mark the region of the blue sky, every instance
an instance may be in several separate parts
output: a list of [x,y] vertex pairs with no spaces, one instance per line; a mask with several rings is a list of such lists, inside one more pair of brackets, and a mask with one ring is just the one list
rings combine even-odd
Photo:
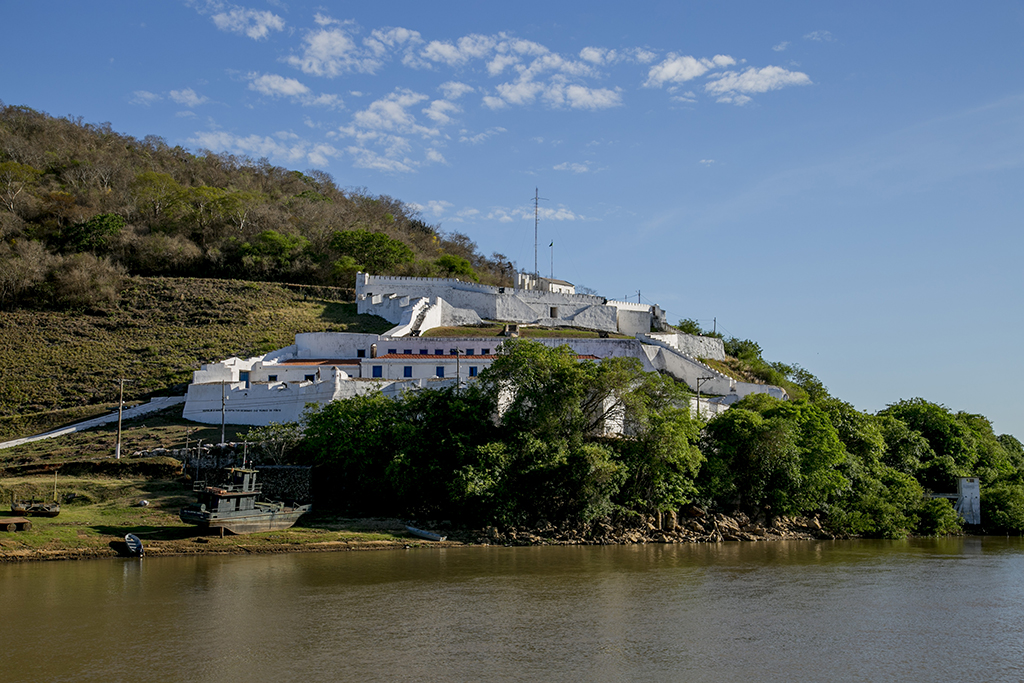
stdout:
[[484,253],[501,252],[529,271],[534,263],[532,198],[537,187],[541,197],[539,270],[549,273],[553,246],[554,274],[612,298],[639,297],[665,307],[672,321],[685,317],[761,344],[767,359],[801,364],[820,378],[834,394],[872,412],[900,399],[918,396],[991,418],[997,431],[1024,437],[1020,254],[1024,191],[1024,6],[1019,3],[646,2],[388,3],[195,2],[4,2],[5,37],[0,43],[0,100],[62,116],[75,116],[138,137],[157,134],[173,145],[260,157],[290,169],[325,169],[344,188],[360,187],[416,205],[428,222],[468,234]]

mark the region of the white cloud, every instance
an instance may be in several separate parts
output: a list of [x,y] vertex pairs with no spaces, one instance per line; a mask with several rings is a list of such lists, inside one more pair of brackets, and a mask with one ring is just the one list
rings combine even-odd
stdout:
[[398,89],[387,96],[374,102],[367,108],[356,113],[353,117],[354,124],[362,129],[419,134],[425,136],[433,136],[438,134],[438,130],[428,128],[417,124],[413,115],[407,109],[427,99],[427,95],[416,93],[407,89]]
[[416,163],[407,158],[401,160],[380,155],[373,151],[362,147],[350,147],[346,150],[354,159],[354,167],[389,172],[413,172]]
[[610,61],[610,55],[615,55],[614,51],[603,48],[589,47],[584,47],[579,54],[580,58],[588,62],[598,65],[606,63],[606,59]]
[[554,170],[570,171],[574,173],[587,173],[590,169],[590,162],[580,163],[576,163],[564,162],[553,167]]
[[189,142],[202,148],[217,151],[228,151],[258,158],[266,157],[290,163],[307,163],[320,166],[327,165],[329,159],[341,156],[341,152],[332,146],[324,143],[312,144],[301,139],[293,133],[283,131],[271,136],[253,135],[242,137],[221,131],[197,133]]
[[706,166],[710,166],[716,163],[714,159],[700,159],[699,163]]
[[492,76],[496,76],[500,74],[508,67],[519,63],[520,59],[517,55],[505,54],[498,54],[487,65],[488,75]]
[[493,209],[486,215],[486,219],[491,220],[498,220],[499,222],[506,223],[512,222],[515,220],[505,209]]
[[431,216],[436,219],[444,215],[454,204],[443,200],[431,200],[425,205],[411,202],[410,206],[422,214]]
[[191,107],[196,107],[208,101],[207,97],[199,95],[191,87],[183,90],[174,90],[170,91],[169,96],[173,101],[184,106]]
[[461,112],[461,108],[457,105],[447,100],[435,100],[431,102],[430,106],[422,110],[424,114],[436,123],[440,125],[446,125],[452,121],[451,115]]
[[250,82],[249,88],[262,94],[273,97],[287,97],[299,102],[304,106],[318,106],[330,108],[342,108],[344,102],[339,96],[332,94],[326,94],[314,95],[309,88],[298,80],[274,74],[261,74],[255,72],[248,74]]
[[474,87],[464,83],[453,81],[449,81],[442,84],[437,88],[443,93],[445,98],[449,100],[455,100],[460,98],[467,93],[475,91]]
[[[539,217],[545,220],[571,221],[578,220],[582,220],[584,217],[573,212],[565,207],[553,208],[545,208],[541,207],[538,211]],[[533,212],[531,211],[524,212],[527,217],[533,217]]]
[[250,83],[249,88],[265,95],[277,97],[279,96],[294,97],[304,96],[310,94],[310,89],[298,80],[273,74],[267,74],[249,73]]
[[406,46],[414,46],[424,42],[419,32],[399,27],[385,29],[378,29],[371,32],[371,36],[363,40],[363,44],[367,47],[378,57],[383,57],[387,55],[389,50]]
[[495,135],[507,132],[507,129],[500,127],[495,127],[474,135],[470,135],[466,130],[460,131],[460,136],[459,141],[465,143],[478,144],[487,140]]
[[261,11],[243,8],[235,6],[228,11],[215,14],[212,18],[216,26],[221,30],[234,33],[243,34],[255,40],[267,39],[271,31],[282,31],[285,27],[285,20],[269,11]]
[[428,148],[425,152],[425,157],[428,162],[444,164],[448,163],[444,156],[436,149],[432,148]]
[[466,208],[457,212],[456,215],[460,218],[474,218],[482,212],[474,208]]
[[497,42],[494,37],[475,34],[471,34],[461,38],[454,44],[450,42],[432,41],[420,52],[421,56],[430,61],[443,63],[449,66],[458,66],[474,58],[482,58],[488,55],[494,48]]
[[802,36],[806,39],[821,42],[832,42],[834,39],[831,33],[825,30],[817,30]]
[[569,85],[565,90],[565,98],[570,107],[576,109],[589,109],[594,110],[619,106],[623,103],[619,92],[607,89],[593,89],[578,85]]
[[750,101],[749,93],[761,93],[789,86],[806,85],[812,84],[811,80],[805,73],[789,71],[774,65],[759,69],[751,67],[742,72],[728,71],[716,77],[705,85],[705,91],[717,97],[717,101],[744,104]]
[[[357,72],[362,73],[373,73],[381,66],[381,62],[358,47],[348,31],[349,23],[341,23],[340,27],[324,28],[309,32],[303,39],[303,52],[301,56],[292,55],[284,59],[286,63],[306,73],[318,76],[335,77],[345,73]],[[336,22],[318,15],[323,22],[318,21],[323,27]]]
[[501,98],[488,95],[482,98],[483,105],[493,110],[502,109],[508,107],[508,103]]
[[736,63],[732,57],[725,55],[717,55],[711,59],[705,58],[698,59],[691,56],[680,56],[671,52],[662,62],[652,67],[649,71],[647,80],[642,84],[646,87],[661,87],[667,83],[676,84],[685,82],[703,75],[712,69],[730,66]]
[[138,91],[134,91],[132,98],[128,101],[133,104],[148,106],[155,102],[159,101],[163,99],[161,95],[147,91],[140,90]]
[[780,52],[786,50],[790,44],[788,41],[783,41],[772,47],[772,51]]

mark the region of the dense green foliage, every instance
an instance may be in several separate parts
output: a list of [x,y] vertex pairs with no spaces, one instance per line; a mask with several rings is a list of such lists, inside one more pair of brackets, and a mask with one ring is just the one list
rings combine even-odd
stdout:
[[[643,510],[676,509],[693,499],[692,481],[702,459],[696,447],[698,427],[691,419],[685,391],[669,378],[645,373],[635,359],[607,359],[601,363],[579,362],[569,347],[551,348],[525,339],[507,342],[500,357],[470,386],[433,391],[408,392],[395,401],[376,394],[335,402],[308,412],[305,447],[317,463],[336,469],[345,483],[345,501],[352,511],[367,514],[410,514],[499,523],[583,522],[619,509]],[[625,435],[615,438],[605,436],[612,423],[625,429]]]
[[[260,160],[170,146],[156,136],[138,140],[112,131],[108,124],[94,125],[0,104],[0,308],[103,309],[113,304],[125,274],[236,278],[351,287],[357,269],[378,274],[450,276],[502,285],[508,277],[508,259],[499,253],[484,258],[466,235],[444,232],[423,222],[415,209],[391,197],[370,195],[365,189],[340,190],[327,173],[289,171]],[[76,296],[68,296],[60,273],[74,269]]]

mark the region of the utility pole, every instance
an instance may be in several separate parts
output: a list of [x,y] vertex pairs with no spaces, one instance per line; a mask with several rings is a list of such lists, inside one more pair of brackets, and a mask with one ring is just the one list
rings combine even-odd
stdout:
[[707,377],[698,377],[696,381],[697,385],[697,416],[699,420],[701,418],[700,401],[700,390],[701,384],[705,382],[710,381],[715,378],[709,376]]
[[121,455],[122,427],[123,405],[123,396],[124,384],[126,381],[130,382],[133,380],[127,380],[123,378],[119,378],[119,398],[118,421],[117,437],[115,449],[115,459],[120,459]]
[[221,383],[222,389],[222,407],[221,414],[222,412],[221,429],[221,439],[220,443],[225,443],[225,432],[226,410],[226,399],[225,386],[226,382],[222,381]]

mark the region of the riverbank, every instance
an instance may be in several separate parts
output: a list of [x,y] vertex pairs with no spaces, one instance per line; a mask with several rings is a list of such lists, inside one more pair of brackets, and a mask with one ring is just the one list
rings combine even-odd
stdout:
[[660,528],[655,517],[614,521],[605,519],[582,527],[560,528],[554,526],[471,529],[451,529],[449,524],[419,523],[447,535],[445,542],[426,541],[410,535],[401,519],[356,519],[312,515],[300,525],[287,530],[243,535],[210,535],[168,519],[166,527],[134,524],[107,524],[96,516],[73,510],[66,518],[34,518],[31,531],[0,532],[0,562],[72,560],[124,557],[128,555],[123,534],[134,533],[142,539],[147,557],[210,555],[235,555],[388,550],[434,547],[558,545],[606,545],[753,542],[834,538],[822,530],[817,519],[781,519],[767,527],[752,523],[743,516],[709,515],[683,521],[665,520]]

